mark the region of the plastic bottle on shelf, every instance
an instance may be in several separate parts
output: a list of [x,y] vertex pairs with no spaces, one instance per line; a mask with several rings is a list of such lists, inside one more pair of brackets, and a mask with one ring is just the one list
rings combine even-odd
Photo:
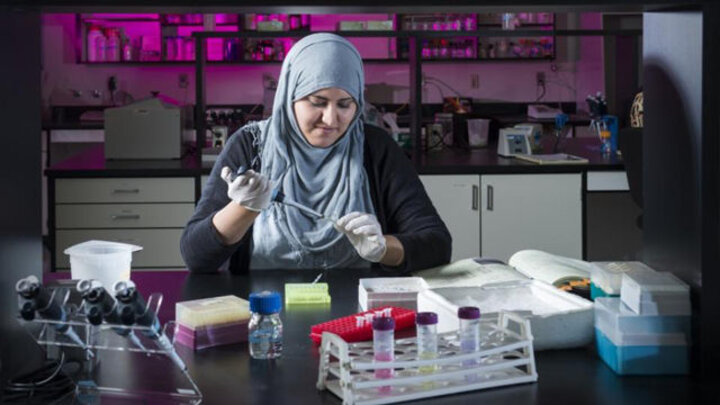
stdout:
[[106,31],[107,38],[105,46],[105,60],[109,62],[115,62],[120,61],[120,55],[121,51],[120,46],[120,40],[119,33],[117,28],[108,28]]
[[176,60],[177,56],[176,44],[175,37],[166,37],[165,40],[165,60],[168,61],[172,61]]
[[133,51],[132,42],[129,38],[125,37],[124,36],[122,43],[122,60],[127,62],[128,61],[132,61],[133,59]]
[[[95,62],[104,61],[104,36],[101,29],[98,25],[91,25],[88,31],[86,39],[87,53],[87,62]],[[101,46],[98,50],[98,42],[102,42]],[[101,59],[100,55],[103,56]]]
[[[421,312],[416,315],[417,354],[419,360],[429,360],[437,358],[438,351],[437,348],[437,328],[438,318],[436,313],[432,312]],[[436,369],[436,365],[420,366],[418,371],[423,374],[433,373]]]
[[[462,354],[478,352],[480,345],[480,333],[479,328],[480,310],[476,307],[458,307],[459,329],[460,350]],[[477,360],[465,360],[461,364],[467,368],[473,368],[476,364]],[[465,376],[466,381],[473,381],[477,379],[477,375],[470,374]]]
[[[373,355],[374,362],[390,362],[394,360],[394,334],[395,322],[392,317],[377,317],[372,320],[373,336]],[[375,369],[375,378],[382,379],[393,378],[393,368],[387,368],[385,369]],[[382,393],[390,392],[391,386],[381,386],[378,390]]]
[[273,359],[282,356],[282,339],[283,333],[282,322],[279,316],[282,304],[280,294],[276,292],[266,291],[261,291],[263,292],[250,294],[249,301],[251,316],[248,326],[248,333],[249,351],[252,358],[259,359]]

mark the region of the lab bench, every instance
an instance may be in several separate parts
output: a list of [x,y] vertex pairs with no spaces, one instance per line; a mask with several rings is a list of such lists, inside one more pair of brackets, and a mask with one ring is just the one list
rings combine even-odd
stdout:
[[[326,272],[323,281],[328,283],[332,300],[331,305],[286,307],[281,311],[283,326],[283,356],[276,360],[254,360],[249,357],[247,342],[195,351],[184,346],[175,346],[203,395],[203,403],[212,404],[228,403],[228,397],[239,403],[290,404],[341,404],[340,400],[329,392],[316,390],[319,358],[318,346],[312,343],[309,334],[312,325],[359,312],[357,289],[359,279],[380,275],[372,270],[339,269]],[[535,357],[538,376],[538,382],[476,391],[422,400],[421,404],[466,404],[470,403],[495,404],[582,404],[661,403],[673,404],[696,403],[720,403],[720,394],[707,384],[702,384],[688,376],[618,376],[598,358],[593,346],[574,349],[537,351]],[[248,275],[212,274],[192,274],[185,272],[132,272],[131,277],[144,297],[155,291],[164,293],[164,303],[159,315],[163,323],[174,319],[174,302],[233,294],[246,299],[250,292],[265,290],[283,291],[284,283],[311,282],[319,272],[310,270],[267,270],[252,272]],[[132,364],[124,378],[133,379],[143,375],[142,364]],[[68,277],[67,273],[45,274],[45,282]],[[163,379],[162,375],[151,375],[146,378]]]
[[[603,157],[599,152],[599,141],[594,138],[573,138],[561,142],[562,151],[587,158],[590,163],[581,165],[540,165],[498,156],[494,147],[470,150],[449,149],[429,152],[421,158],[418,172],[430,197],[453,236],[453,260],[483,255],[507,260],[516,250],[533,248],[577,258],[588,258],[588,237],[586,205],[587,197],[609,192],[628,194],[622,161],[616,157]],[[48,230],[52,269],[67,269],[69,265],[63,250],[72,244],[89,239],[116,240],[145,246],[145,251],[138,252],[132,267],[147,269],[184,268],[178,247],[181,232],[199,198],[213,163],[199,163],[194,155],[188,155],[178,160],[142,160],[108,161],[104,159],[102,144],[98,144],[75,156],[48,168]],[[604,216],[617,215],[610,206]],[[616,251],[623,246],[618,245],[601,251]],[[613,243],[612,238],[602,238],[601,243]],[[603,258],[590,255],[589,259],[598,260]],[[550,153],[551,142],[546,145]]]

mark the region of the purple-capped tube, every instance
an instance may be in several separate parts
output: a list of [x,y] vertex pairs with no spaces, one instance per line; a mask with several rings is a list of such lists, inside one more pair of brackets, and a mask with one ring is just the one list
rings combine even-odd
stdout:
[[[394,360],[394,336],[395,322],[393,318],[387,317],[379,317],[372,320],[373,334],[373,344],[374,362],[390,362]],[[388,379],[393,377],[393,368],[381,369],[377,368],[374,373],[376,379]],[[377,390],[382,393],[389,393],[392,387],[388,386],[381,386]]]
[[[417,355],[419,360],[429,360],[437,358],[438,351],[437,346],[437,329],[438,317],[436,313],[432,312],[419,312],[416,316],[416,328],[417,350]],[[419,366],[419,373],[424,374],[433,373],[436,369],[435,365]]]
[[[460,350],[462,354],[478,352],[480,344],[480,330],[479,326],[480,314],[479,308],[475,307],[458,307],[459,329]],[[467,368],[473,368],[477,363],[477,359],[463,360],[462,365]],[[477,375],[471,374],[465,376],[467,381],[473,381],[477,379]]]

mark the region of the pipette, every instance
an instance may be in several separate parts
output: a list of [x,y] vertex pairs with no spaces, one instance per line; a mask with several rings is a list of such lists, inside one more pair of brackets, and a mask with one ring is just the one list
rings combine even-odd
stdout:
[[[286,199],[285,195],[279,188],[275,188],[272,193],[271,197],[271,201],[272,201],[296,208],[315,218],[327,220],[333,222],[337,222],[337,219],[327,216],[321,213],[301,204],[291,200]],[[238,176],[243,174],[247,171],[246,167],[241,165],[236,171],[235,176]],[[236,177],[232,179],[234,181]]]
[[22,299],[20,306],[20,313],[23,319],[30,321],[34,319],[36,310],[42,319],[52,320],[57,322],[54,326],[57,331],[62,333],[81,347],[86,351],[89,357],[94,357],[94,354],[80,338],[70,324],[66,323],[67,319],[67,313],[61,304],[56,300],[54,295],[46,288],[42,285],[36,276],[32,275],[18,281],[16,285],[16,291]]
[[[85,312],[89,323],[96,326],[101,324],[103,319],[110,324],[120,325],[121,321],[118,313],[116,309],[117,303],[113,297],[102,285],[98,280],[80,280],[77,285],[77,290],[81,295],[85,303]],[[147,350],[134,332],[132,333],[131,329],[123,327],[113,327],[113,330],[119,335],[125,337],[129,337],[131,341],[143,351]]]
[[122,323],[129,326],[135,324],[150,328],[144,334],[153,340],[156,340],[158,344],[176,364],[183,372],[187,372],[187,367],[174,349],[173,345],[161,330],[160,323],[158,318],[154,311],[147,307],[145,300],[137,290],[133,281],[117,281],[113,287],[117,304],[117,312]]

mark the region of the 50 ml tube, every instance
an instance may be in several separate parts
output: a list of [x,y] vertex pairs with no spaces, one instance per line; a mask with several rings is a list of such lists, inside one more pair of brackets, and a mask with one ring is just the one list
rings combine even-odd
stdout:
[[[393,318],[387,317],[379,317],[372,320],[373,334],[373,344],[374,362],[390,362],[394,360],[394,333],[395,323]],[[375,371],[375,378],[382,379],[388,379],[393,377],[393,368],[377,368]],[[382,393],[389,393],[392,386],[381,386],[378,390]]]

